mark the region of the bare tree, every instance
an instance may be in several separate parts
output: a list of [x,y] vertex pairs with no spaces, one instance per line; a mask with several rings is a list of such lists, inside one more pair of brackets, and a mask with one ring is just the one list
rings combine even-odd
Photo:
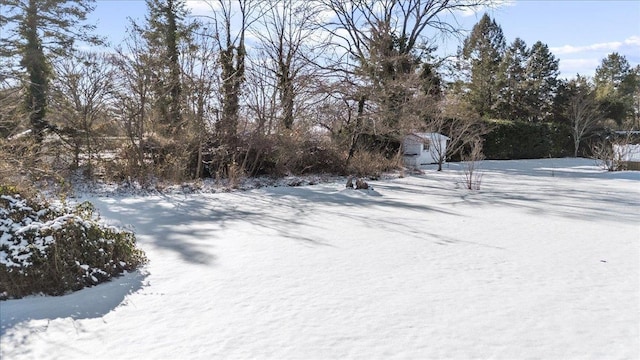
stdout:
[[[375,53],[383,49],[371,49],[380,44],[379,40],[394,41],[394,44],[386,43],[395,46],[395,56],[405,58],[395,60],[404,61],[415,51],[426,50],[429,40],[425,35],[427,28],[435,30],[436,35],[456,34],[460,31],[459,24],[454,20],[457,12],[490,5],[495,1],[485,0],[353,0],[348,1],[340,0],[320,0],[324,7],[333,13],[335,21],[330,22],[324,27],[336,37],[336,45],[342,48],[344,54],[357,59],[358,63],[341,64],[353,67],[368,63],[372,55],[379,55]],[[387,68],[388,71],[407,71],[409,63],[404,62],[400,68]],[[451,15],[454,19],[446,19],[446,15]],[[348,57],[344,57],[340,60],[348,61]]]
[[59,128],[59,132],[67,139],[72,148],[74,167],[78,167],[80,163],[80,154],[85,155],[87,163],[87,175],[92,177],[94,160],[100,149],[101,138],[106,135],[111,124],[110,110],[112,109],[112,91],[115,80],[115,74],[106,57],[102,55],[84,52],[73,58],[66,59],[56,64],[55,69],[56,77],[52,84],[52,94],[51,107],[53,111],[51,117]]
[[591,153],[596,160],[599,166],[608,171],[617,171],[626,170],[630,163],[630,159],[637,154],[638,148],[640,145],[633,145],[634,142],[631,130],[621,134],[612,134],[603,139],[592,144],[591,149]]
[[[414,122],[423,116],[415,111],[424,109],[424,95],[421,91],[420,66],[433,50],[431,39],[426,35],[428,29],[435,30],[436,36],[459,33],[458,22],[445,17],[450,14],[455,18],[456,12],[470,9],[483,5],[489,5],[492,1],[478,0],[354,0],[350,1],[338,0],[320,0],[324,7],[333,13],[333,19],[323,27],[333,35],[335,47],[341,49],[336,60],[328,65],[331,70],[342,72],[357,86],[358,92],[352,95],[357,98],[357,119],[352,145],[357,143],[357,138],[365,119],[369,120],[372,133],[388,133],[401,135],[402,129],[412,127]],[[349,151],[348,161],[354,151],[353,145]],[[423,105],[414,106],[410,103]]]
[[211,29],[203,25],[196,27],[193,36],[193,44],[183,44],[184,48],[180,51],[181,55],[182,72],[184,79],[184,91],[186,103],[186,111],[189,115],[189,123],[190,133],[195,139],[196,152],[195,167],[192,175],[196,178],[202,177],[204,168],[204,158],[205,148],[211,134],[215,119],[215,110],[219,105],[219,98],[216,90],[220,88],[219,70],[217,66],[217,62],[219,55]]
[[20,186],[32,184],[32,180],[29,176],[34,169],[31,164],[35,162],[33,158],[35,153],[32,142],[28,137],[20,136],[28,124],[28,116],[22,102],[24,88],[19,82],[5,81],[0,82],[0,183],[6,185],[16,185]]
[[595,128],[595,126],[603,120],[603,116],[600,110],[599,105],[596,99],[595,93],[584,86],[577,86],[569,101],[568,112],[568,117],[571,123],[571,130],[574,146],[574,157],[577,157],[581,141]]
[[482,149],[482,139],[475,139],[469,144],[471,145],[469,151],[464,153],[462,157],[463,162],[463,170],[465,187],[469,190],[480,190],[482,179],[482,173],[478,171],[479,169],[479,162],[485,159]]
[[129,28],[128,36],[124,41],[122,47],[116,49],[116,54],[112,57],[112,61],[118,72],[114,89],[115,103],[115,116],[127,137],[128,145],[126,149],[127,173],[141,180],[147,175],[147,166],[145,159],[144,138],[149,120],[152,75],[145,58],[147,50],[138,32]]
[[[468,104],[455,95],[450,95],[441,102],[439,107],[442,111],[435,113],[427,120],[426,127],[432,134],[444,134],[449,138],[445,147],[437,146],[431,146],[430,149],[431,154],[438,164],[438,171],[442,171],[442,166],[446,159],[454,154],[458,153],[481,140],[482,135],[488,133],[489,129],[481,120],[480,116],[472,110]],[[438,139],[433,139],[432,143],[439,143]]]
[[[257,20],[257,15],[261,10],[261,3],[254,0],[208,0],[207,3],[211,8],[213,15],[204,17],[210,21],[209,26],[212,26],[219,56],[222,101],[221,102],[221,112],[215,126],[216,135],[221,147],[225,152],[233,157],[237,149],[237,134],[240,112],[240,100],[242,89],[245,79],[246,57],[247,52],[246,45],[246,34],[252,23]],[[225,163],[231,160],[226,158]]]
[[248,70],[245,99],[250,117],[254,119],[255,123],[255,131],[262,134],[270,134],[277,125],[279,104],[277,82],[272,62],[267,55],[263,56],[259,53],[254,58],[250,59],[250,66]]
[[16,134],[16,133],[20,128],[21,118],[25,118],[24,109],[21,103],[23,87],[16,83],[4,82],[0,84],[0,138],[7,138]]
[[287,129],[291,129],[294,121],[294,112],[297,98],[301,86],[309,86],[305,80],[313,69],[311,65],[321,54],[325,44],[322,38],[317,36],[318,28],[317,23],[321,8],[311,2],[303,1],[284,1],[271,0],[272,4],[268,7],[258,22],[258,26],[252,33],[259,39],[263,54],[267,56],[272,66],[266,66],[274,72],[281,110],[282,125]]
[[257,56],[250,58],[245,85],[244,97],[247,118],[244,124],[245,141],[244,143],[242,163],[241,167],[249,174],[255,174],[263,162],[264,158],[268,156],[271,143],[269,136],[278,124],[279,106],[277,84],[271,61],[267,56],[260,56],[264,53],[259,52]]

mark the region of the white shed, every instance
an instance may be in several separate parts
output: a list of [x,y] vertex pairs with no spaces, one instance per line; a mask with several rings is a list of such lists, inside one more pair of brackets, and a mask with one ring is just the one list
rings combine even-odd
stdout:
[[446,160],[446,150],[447,142],[451,139],[439,133],[411,133],[404,138],[403,143],[403,157],[405,165],[411,167],[420,167],[421,165],[425,165],[438,163],[438,159],[441,157]]
[[613,147],[614,157],[615,161],[620,162],[620,165],[624,168],[628,170],[640,170],[640,144],[626,144],[620,145],[614,144]]

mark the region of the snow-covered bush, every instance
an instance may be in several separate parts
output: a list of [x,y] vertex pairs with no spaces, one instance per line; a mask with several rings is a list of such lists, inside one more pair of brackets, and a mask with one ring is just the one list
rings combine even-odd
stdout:
[[146,261],[144,253],[135,246],[135,234],[118,228],[101,224],[92,204],[85,202],[75,207],[53,206],[45,202],[22,197],[15,188],[0,185],[0,299],[17,298],[32,294],[61,295],[106,281],[127,271],[133,270]]

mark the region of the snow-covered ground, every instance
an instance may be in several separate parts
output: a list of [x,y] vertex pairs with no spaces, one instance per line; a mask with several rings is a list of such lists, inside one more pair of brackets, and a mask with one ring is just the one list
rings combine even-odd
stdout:
[[132,224],[151,262],[141,272],[131,273],[112,282],[61,297],[36,297],[0,302],[1,327],[0,352],[2,359],[391,359],[528,359],[639,359],[640,353],[640,172],[604,173],[591,160],[550,159],[523,161],[487,161],[482,163],[482,190],[471,192],[463,188],[459,164],[451,164],[441,173],[429,170],[423,175],[373,182],[373,191],[345,190],[343,182],[297,187],[271,187],[230,193],[92,197],[104,217],[113,223]]

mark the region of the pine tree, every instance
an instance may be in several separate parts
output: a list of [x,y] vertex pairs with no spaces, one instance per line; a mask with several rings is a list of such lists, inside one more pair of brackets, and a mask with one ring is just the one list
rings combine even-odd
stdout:
[[626,119],[633,116],[633,96],[636,87],[635,82],[635,75],[626,57],[614,52],[602,60],[601,64],[596,70],[594,79],[596,88],[596,95],[598,100],[601,104],[607,118],[613,119],[619,126]]
[[429,96],[436,100],[440,100],[442,96],[442,89],[443,81],[441,76],[436,70],[434,66],[428,62],[423,62],[420,71],[421,87],[424,94]]
[[155,94],[155,107],[158,112],[157,129],[165,136],[173,136],[182,125],[182,90],[181,67],[179,59],[179,46],[182,41],[188,41],[190,27],[183,21],[188,14],[185,0],[146,0],[148,11],[146,27],[141,31],[150,52],[148,56],[149,67],[154,75],[153,90]]
[[630,72],[631,68],[625,56],[622,56],[615,51],[607,56],[596,69],[594,80],[596,88],[599,93],[610,90],[617,91],[623,83]]
[[370,38],[368,42],[368,57],[362,61],[360,71],[370,80],[375,91],[375,99],[380,107],[380,112],[382,116],[382,123],[393,131],[398,130],[399,116],[411,96],[411,90],[409,85],[421,61],[420,57],[413,51],[405,46],[408,39],[397,36],[389,24],[380,24],[377,28],[372,29]]
[[[56,57],[67,57],[73,54],[76,41],[82,41],[94,44],[102,43],[100,39],[90,34],[96,27],[82,23],[86,20],[86,15],[94,9],[94,0],[0,0],[0,5],[3,9],[0,19],[0,49],[0,53],[5,59],[7,63],[17,65],[18,71],[26,73],[25,84],[26,91],[24,100],[25,108],[29,115],[30,124],[36,139],[41,142],[44,130],[51,127],[46,118],[47,107],[48,87],[52,75],[51,66],[52,59]],[[19,59],[18,64],[13,63],[12,59]]]
[[630,90],[631,96],[631,117],[631,128],[636,130],[640,129],[640,65],[636,65],[636,67],[632,69],[631,73],[626,84],[627,84]]
[[497,107],[499,117],[512,120],[519,120],[527,118],[529,115],[526,103],[526,69],[530,54],[526,44],[522,39],[516,38],[510,46],[506,50],[499,69],[500,78],[499,82],[501,86]]
[[558,85],[558,77],[559,73],[558,66],[559,61],[555,57],[550,51],[547,45],[539,41],[532,46],[526,69],[526,102],[529,108],[530,121],[544,121],[549,119],[553,112],[554,99],[557,93]]
[[499,68],[506,45],[501,27],[485,13],[479,22],[474,26],[470,35],[465,39],[461,53],[461,57],[470,69],[470,81],[468,85],[468,100],[475,110],[482,116],[492,116],[496,115],[495,106],[497,103],[500,89],[499,76]]

